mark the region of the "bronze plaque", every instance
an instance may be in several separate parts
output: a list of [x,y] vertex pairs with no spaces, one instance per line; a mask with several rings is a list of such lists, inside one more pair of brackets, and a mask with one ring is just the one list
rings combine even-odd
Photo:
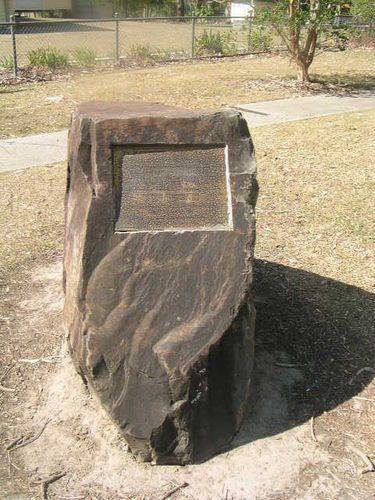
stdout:
[[207,230],[232,229],[229,177],[227,170],[225,145],[204,146],[169,145],[165,146],[115,146],[113,150],[115,213],[115,232],[142,231]]

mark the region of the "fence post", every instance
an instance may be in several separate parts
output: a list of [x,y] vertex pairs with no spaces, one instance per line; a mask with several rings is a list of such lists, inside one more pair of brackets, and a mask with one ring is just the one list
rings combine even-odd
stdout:
[[196,20],[195,13],[193,10],[192,19],[192,34],[191,53],[191,58],[194,59],[195,57],[195,36]]
[[251,49],[251,40],[252,22],[252,18],[250,14],[248,20],[249,20],[248,27],[248,53],[250,53]]
[[11,15],[10,17],[11,23],[11,28],[10,26],[12,43],[13,63],[13,67],[14,77],[18,79],[18,68],[17,57],[16,36],[16,28],[15,15]]
[[120,55],[119,52],[119,26],[118,13],[114,13],[115,23],[115,63],[118,64]]

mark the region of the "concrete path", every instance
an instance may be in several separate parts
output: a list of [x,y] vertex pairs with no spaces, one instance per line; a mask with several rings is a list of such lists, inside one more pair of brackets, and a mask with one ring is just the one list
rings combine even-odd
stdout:
[[35,135],[3,140],[0,141],[0,172],[23,169],[30,167],[49,165],[66,160],[67,154],[67,141],[68,131],[64,130],[58,132]]
[[[369,109],[375,109],[375,93],[369,93],[356,97],[343,97],[319,95],[313,96],[292,98],[239,105],[233,108],[242,112],[249,125],[250,129],[263,126],[323,116]],[[29,167],[48,165],[66,160],[67,142],[67,130],[58,132],[3,140],[0,141],[0,172],[23,169]]]
[[369,109],[375,109],[375,93],[367,93],[357,97],[346,97],[319,95],[304,97],[298,97],[279,100],[269,101],[240,105],[234,108],[242,112],[250,127],[251,128],[280,123],[313,118],[317,117]]

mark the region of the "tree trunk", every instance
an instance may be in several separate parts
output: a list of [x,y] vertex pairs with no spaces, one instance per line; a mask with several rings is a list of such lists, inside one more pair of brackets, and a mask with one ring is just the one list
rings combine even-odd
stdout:
[[125,17],[129,17],[129,1],[127,0],[123,0],[123,14]]
[[177,16],[184,17],[186,12],[185,4],[185,0],[179,0],[177,6]]
[[305,83],[310,81],[309,72],[309,65],[306,63],[302,61],[299,61],[298,64],[299,70],[298,74],[298,78],[300,82]]

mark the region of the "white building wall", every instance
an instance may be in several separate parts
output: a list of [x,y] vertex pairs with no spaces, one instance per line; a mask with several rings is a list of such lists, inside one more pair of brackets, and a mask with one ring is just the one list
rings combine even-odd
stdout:
[[247,1],[245,0],[241,0],[239,1],[235,0],[231,2],[230,11],[230,16],[237,17],[245,17],[251,14],[254,10],[254,2],[251,0]]

